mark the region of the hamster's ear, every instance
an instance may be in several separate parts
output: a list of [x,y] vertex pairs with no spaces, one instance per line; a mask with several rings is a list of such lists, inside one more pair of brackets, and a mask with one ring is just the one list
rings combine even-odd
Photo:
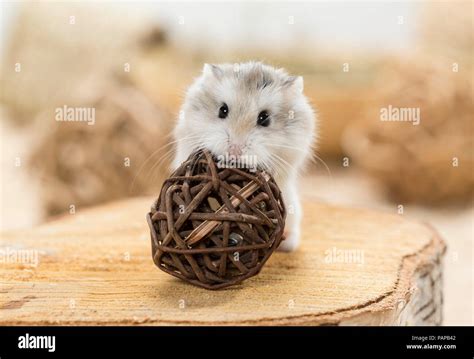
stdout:
[[205,76],[213,76],[217,78],[221,78],[223,75],[224,74],[222,69],[217,65],[205,63],[202,71]]
[[283,85],[284,87],[291,88],[299,92],[303,92],[304,86],[303,76],[289,76],[284,80]]

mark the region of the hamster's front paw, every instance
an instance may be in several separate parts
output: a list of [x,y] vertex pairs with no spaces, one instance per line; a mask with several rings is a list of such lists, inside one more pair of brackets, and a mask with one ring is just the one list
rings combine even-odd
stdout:
[[277,249],[278,251],[285,252],[292,252],[296,250],[299,246],[300,239],[300,235],[299,230],[294,229],[290,231],[285,230],[284,235],[283,233],[284,238],[281,242],[279,247]]

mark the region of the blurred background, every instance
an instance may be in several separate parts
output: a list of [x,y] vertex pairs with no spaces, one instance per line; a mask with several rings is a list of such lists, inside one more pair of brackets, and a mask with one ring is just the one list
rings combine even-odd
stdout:
[[[449,244],[445,260],[445,325],[473,325],[474,311],[473,132],[473,15],[472,2],[352,2],[178,2],[114,2],[98,3],[46,2],[2,2],[0,26],[0,132],[2,157],[0,230],[30,227],[69,210],[71,205],[78,209],[125,197],[158,193],[172,157],[170,135],[186,88],[200,72],[203,64],[260,60],[304,77],[306,94],[317,110],[320,122],[319,143],[316,163],[311,165],[302,179],[302,194],[310,200],[368,208],[395,213],[403,206],[403,216],[431,223]],[[420,109],[421,123],[380,121],[380,110],[389,106]],[[95,125],[79,121],[64,122],[56,120],[56,111],[65,108],[86,108],[95,110]]]

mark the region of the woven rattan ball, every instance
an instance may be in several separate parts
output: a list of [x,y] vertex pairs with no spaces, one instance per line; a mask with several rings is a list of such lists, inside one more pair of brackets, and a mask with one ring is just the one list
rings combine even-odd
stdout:
[[159,197],[147,217],[151,232],[153,258],[156,265],[165,272],[195,285],[209,289],[218,289],[239,283],[248,278],[256,275],[282,240],[286,213],[280,190],[272,177],[264,171],[252,171],[233,167],[219,166],[208,151],[199,151],[190,156],[164,183]]

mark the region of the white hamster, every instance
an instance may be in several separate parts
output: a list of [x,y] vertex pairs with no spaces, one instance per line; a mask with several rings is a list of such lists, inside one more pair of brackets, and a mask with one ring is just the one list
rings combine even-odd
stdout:
[[290,76],[282,69],[277,69],[259,62],[249,62],[237,64],[204,65],[202,73],[188,89],[174,133],[176,144],[176,153],[172,167],[177,168],[195,149],[206,148],[215,156],[225,156],[256,161],[258,167],[271,173],[282,190],[288,213],[285,230],[286,239],[282,242],[279,249],[285,251],[292,251],[298,247],[299,242],[302,211],[298,195],[298,175],[307,159],[312,156],[315,139],[316,116],[303,92],[303,79],[299,76]]

